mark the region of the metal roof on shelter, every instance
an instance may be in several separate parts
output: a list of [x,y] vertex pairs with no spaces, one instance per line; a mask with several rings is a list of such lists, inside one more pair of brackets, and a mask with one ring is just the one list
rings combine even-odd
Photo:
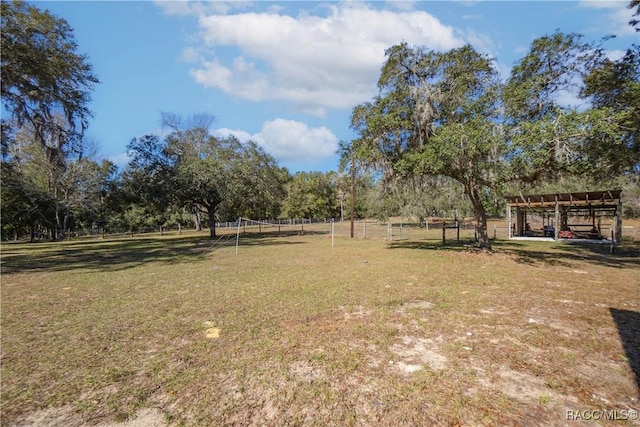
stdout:
[[556,201],[559,205],[580,206],[617,206],[620,200],[622,190],[614,190],[583,192],[561,193],[534,195],[517,195],[505,196],[506,204],[515,206],[524,205],[531,207],[549,207],[555,205]]

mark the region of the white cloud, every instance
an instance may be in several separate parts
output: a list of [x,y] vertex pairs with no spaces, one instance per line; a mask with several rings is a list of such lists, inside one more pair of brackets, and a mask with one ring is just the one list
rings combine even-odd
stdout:
[[[579,2],[581,8],[582,7],[597,9],[607,9],[616,8],[616,3],[620,3],[619,1],[595,0],[583,0]],[[626,7],[626,2],[625,5]]]
[[605,10],[609,13],[603,13],[603,15],[599,22],[603,29],[615,35],[622,36],[631,36],[636,34],[635,29],[628,23],[632,18],[635,9],[631,9],[627,8],[628,2],[624,1],[606,1],[584,0],[579,3],[580,7]]
[[215,136],[221,138],[226,138],[230,136],[234,136],[241,142],[245,143],[253,139],[251,134],[243,130],[237,129],[219,128],[210,132]]
[[181,0],[154,0],[154,3],[162,9],[165,14],[170,15],[201,15],[207,13],[212,13],[225,14],[235,9],[243,9],[250,6],[253,2],[244,0],[224,1],[203,1]]
[[[192,77],[203,86],[218,89],[241,98],[257,101],[266,100],[282,100],[294,103],[302,111],[324,117],[328,109],[346,109],[371,98],[376,91],[376,81],[383,62],[385,49],[403,41],[437,50],[448,50],[463,44],[452,28],[442,24],[430,14],[420,11],[399,11],[380,10],[359,2],[344,2],[323,7],[327,15],[316,15],[306,12],[293,17],[272,11],[261,13],[241,13],[229,15],[203,13],[199,16],[201,45],[185,52],[185,57],[197,59],[196,51],[205,56],[191,72]],[[223,56],[227,46],[236,52],[231,58]]]
[[188,0],[175,0],[171,1],[159,0],[155,0],[154,3],[162,9],[165,14],[170,15],[186,15],[194,13],[193,7],[193,3]]
[[407,11],[415,10],[414,9],[416,2],[417,1],[397,0],[387,0],[386,4],[398,10]]
[[610,51],[605,51],[605,54],[609,60],[614,61],[615,61],[619,60],[625,56],[626,52],[627,51],[621,50],[608,50]]
[[561,106],[571,108],[575,108],[582,109],[588,104],[585,100],[580,98],[576,90],[560,90],[555,97],[556,102]]
[[122,153],[115,155],[108,156],[107,159],[108,160],[115,164],[119,169],[123,169],[127,166],[131,159],[128,154],[127,152],[123,153]]
[[262,145],[265,149],[277,158],[290,161],[295,160],[312,160],[331,156],[336,152],[338,145],[338,140],[331,130],[325,127],[310,128],[304,123],[292,120],[278,119],[264,123],[261,132],[259,133],[257,142]]
[[[325,126],[317,127],[310,127],[305,123],[299,121],[276,118],[276,119],[264,122],[259,132],[253,134],[241,129],[218,128],[211,131],[212,135],[221,138],[234,136],[243,143],[254,141],[278,161],[294,163],[324,160],[334,155],[338,148],[338,139],[334,133]],[[111,161],[121,169],[125,168],[131,160],[127,152],[108,156],[107,159]],[[145,133],[157,135],[163,138],[171,131],[167,129],[158,129]]]
[[636,34],[634,27],[629,24],[633,17],[633,11],[629,9],[625,6],[626,7],[619,7],[610,13],[609,17],[611,21],[610,24],[611,24],[610,28],[613,33],[617,35],[623,35],[630,36]]
[[223,128],[217,129],[212,132],[214,136],[223,137],[234,136],[242,142],[253,140],[279,161],[294,162],[320,160],[334,155],[338,147],[338,139],[331,130],[324,126],[313,128],[302,122],[278,118],[274,120],[264,122],[260,131],[253,135],[243,130]]
[[181,59],[185,62],[190,63],[195,63],[199,61],[203,60],[197,48],[193,47],[189,47],[183,50]]
[[477,50],[492,57],[496,57],[497,53],[497,48],[494,43],[493,39],[487,34],[478,32],[471,30],[466,30],[466,37],[469,43]]

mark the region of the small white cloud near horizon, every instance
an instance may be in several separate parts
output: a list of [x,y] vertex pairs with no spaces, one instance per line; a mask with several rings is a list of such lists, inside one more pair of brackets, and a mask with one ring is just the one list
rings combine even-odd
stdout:
[[128,152],[126,152],[122,153],[108,156],[105,158],[110,161],[118,167],[118,169],[122,170],[126,168],[131,159],[128,154]]
[[312,128],[305,123],[294,120],[277,118],[273,120],[264,122],[261,129],[258,133],[252,134],[240,129],[219,128],[212,131],[213,135],[219,137],[227,137],[232,135],[242,142],[254,141],[279,162],[299,162],[323,160],[335,154],[338,147],[338,139],[331,130],[324,126]]
[[605,51],[605,54],[608,59],[612,61],[617,61],[624,57],[627,52],[628,51],[617,49],[613,49],[615,50],[609,50]]
[[231,136],[235,136],[240,142],[245,143],[253,139],[252,135],[244,130],[238,129],[218,128],[211,131],[210,133],[214,136],[218,138],[226,138]]
[[[279,162],[295,163],[323,161],[335,154],[338,148],[338,138],[330,129],[324,126],[318,127],[311,127],[300,121],[278,118],[264,122],[260,131],[254,134],[241,129],[218,128],[210,131],[211,135],[221,138],[235,136],[242,144],[252,140],[274,157]],[[125,169],[131,159],[127,152],[105,157],[121,169]],[[160,131],[150,134],[161,135]]]

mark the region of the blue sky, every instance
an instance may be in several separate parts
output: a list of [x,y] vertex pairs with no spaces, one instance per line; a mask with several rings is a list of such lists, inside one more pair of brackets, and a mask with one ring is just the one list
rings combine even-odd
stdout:
[[101,82],[94,91],[90,107],[94,115],[86,135],[97,143],[100,157],[109,158],[121,166],[126,164],[126,145],[133,137],[161,132],[161,112],[172,112],[187,116],[204,113],[215,116],[211,131],[217,135],[234,134],[242,140],[254,139],[291,171],[336,170],[339,161],[335,151],[339,140],[348,141],[354,137],[348,126],[353,106],[371,99],[376,92],[376,83],[386,48],[403,41],[442,51],[470,43],[478,50],[494,57],[498,68],[506,77],[514,63],[526,53],[533,39],[557,31],[582,33],[589,42],[610,34],[617,35],[604,46],[614,57],[639,39],[628,24],[632,12],[626,8],[628,1],[536,2],[481,1],[293,2],[151,1],[144,1],[34,1],[37,6],[67,20],[74,30],[79,52],[86,54]]

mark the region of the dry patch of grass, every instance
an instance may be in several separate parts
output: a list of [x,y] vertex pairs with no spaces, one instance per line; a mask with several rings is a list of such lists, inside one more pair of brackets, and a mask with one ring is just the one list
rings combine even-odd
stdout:
[[498,241],[494,253],[479,253],[464,245],[445,247],[414,232],[412,239],[388,244],[381,240],[336,238],[334,248],[325,235],[252,238],[236,256],[232,247],[215,247],[201,235],[2,246],[2,425],[98,425],[135,420],[176,425],[410,425],[447,424],[477,425],[566,423],[566,410],[603,409],[639,409],[640,263],[638,242],[627,241],[612,257],[605,248]]

